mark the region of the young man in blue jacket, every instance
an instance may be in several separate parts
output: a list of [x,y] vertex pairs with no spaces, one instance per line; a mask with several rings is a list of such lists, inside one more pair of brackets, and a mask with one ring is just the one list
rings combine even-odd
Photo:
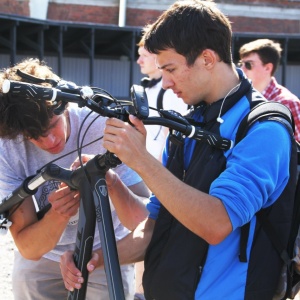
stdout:
[[[119,258],[121,264],[145,259],[143,285],[146,299],[257,299],[264,300],[273,298],[282,266],[281,260],[269,239],[262,231],[255,215],[259,210],[271,208],[270,215],[276,220],[287,220],[280,231],[283,238],[288,234],[292,207],[289,201],[282,202],[280,196],[289,192],[287,199],[293,200],[293,188],[297,171],[291,168],[295,158],[295,146],[292,130],[283,123],[270,120],[255,122],[243,139],[229,150],[221,150],[208,143],[182,136],[182,145],[167,142],[162,165],[145,149],[146,131],[141,121],[132,116],[130,120],[133,126],[116,119],[107,119],[104,140],[104,147],[115,154],[140,175],[153,194],[147,207],[150,212],[149,217],[128,236],[118,243]],[[158,18],[156,22],[148,27],[145,38],[145,48],[156,55],[157,66],[162,72],[163,87],[172,89],[184,102],[192,107],[189,117],[195,120],[198,127],[234,141],[241,121],[258,100],[265,101],[262,95],[253,90],[251,83],[240,69],[236,69],[233,63],[231,51],[232,34],[230,22],[211,1],[190,0],[176,2]],[[66,288],[80,288],[80,278],[69,254],[62,256],[61,265]],[[240,258],[241,227],[249,223],[249,230],[244,262]],[[97,251],[87,266],[90,271],[103,264],[102,253]]]

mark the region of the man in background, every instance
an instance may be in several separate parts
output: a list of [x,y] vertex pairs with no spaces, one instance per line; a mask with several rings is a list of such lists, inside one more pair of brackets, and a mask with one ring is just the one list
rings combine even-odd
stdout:
[[297,141],[300,141],[300,101],[298,97],[290,92],[289,90],[277,82],[274,76],[280,61],[282,49],[280,43],[267,39],[259,39],[243,45],[239,51],[240,59],[240,65],[243,70],[249,79],[251,79],[255,89],[262,93],[267,100],[279,102],[287,106],[291,110],[295,123],[295,137]]

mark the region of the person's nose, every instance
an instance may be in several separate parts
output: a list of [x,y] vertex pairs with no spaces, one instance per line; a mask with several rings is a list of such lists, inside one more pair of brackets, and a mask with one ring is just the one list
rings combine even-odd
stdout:
[[142,59],[140,58],[142,57],[138,57],[137,62],[137,64],[140,64]]
[[56,142],[56,138],[55,135],[50,133],[51,134],[49,134],[45,137],[41,137],[39,140],[42,145],[46,148],[50,148],[54,147]]
[[168,89],[173,87],[174,85],[173,79],[172,81],[167,75],[162,74],[162,88],[164,89]]

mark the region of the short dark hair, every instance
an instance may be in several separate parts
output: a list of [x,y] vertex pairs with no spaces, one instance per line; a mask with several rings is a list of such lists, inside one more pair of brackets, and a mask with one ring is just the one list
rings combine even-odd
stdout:
[[257,53],[259,56],[263,64],[272,63],[273,65],[273,69],[271,73],[272,77],[274,75],[278,67],[281,58],[281,54],[282,50],[280,43],[274,41],[269,39],[258,39],[253,41],[252,41],[243,45],[239,50],[240,59],[241,58],[243,58],[247,56],[252,53]]
[[[52,72],[51,68],[47,66],[44,62],[37,59],[27,59],[12,67],[5,69],[0,72],[0,138],[13,139],[22,134],[24,138],[33,139],[37,139],[45,134],[49,127],[51,119],[53,116],[53,106],[51,106],[49,101],[34,101],[21,96],[19,97],[12,97],[2,92],[2,86],[5,79],[16,81],[26,81],[17,74],[18,69],[25,73],[32,75],[39,78],[60,80],[60,78]],[[42,84],[47,86],[49,84]]]
[[178,53],[185,57],[188,65],[193,65],[198,56],[206,49],[210,49],[216,52],[219,56],[220,60],[228,64],[232,63],[231,45],[232,41],[232,35],[231,24],[227,18],[216,6],[214,2],[210,1],[192,0],[186,1],[177,1],[156,20],[152,25],[148,25],[145,29],[144,42],[145,40],[145,47],[149,52],[157,54],[161,51],[168,49],[173,49]]

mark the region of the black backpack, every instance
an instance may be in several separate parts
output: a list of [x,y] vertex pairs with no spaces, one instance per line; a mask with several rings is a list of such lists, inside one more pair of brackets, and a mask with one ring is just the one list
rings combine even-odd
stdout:
[[[300,178],[298,175],[294,199],[293,216],[291,222],[291,227],[288,239],[287,245],[278,237],[280,236],[270,220],[265,210],[261,210],[256,214],[258,222],[260,223],[264,231],[272,243],[278,254],[282,258],[283,265],[276,293],[273,298],[274,300],[293,299],[300,290],[300,276],[295,269],[295,264],[293,260],[295,256],[295,247],[300,247],[300,235],[299,231],[300,221]],[[294,127],[293,119],[290,112],[286,107],[279,103],[273,102],[262,102],[253,108],[248,115],[244,118],[239,127],[237,134],[235,143],[237,144],[246,134],[252,124],[257,121],[262,120],[275,120],[283,124],[291,131]],[[240,256],[240,262],[247,262],[246,249],[249,232],[249,224],[245,224],[241,229]],[[297,149],[297,168],[299,174],[300,166],[300,157],[299,144],[295,141]]]

